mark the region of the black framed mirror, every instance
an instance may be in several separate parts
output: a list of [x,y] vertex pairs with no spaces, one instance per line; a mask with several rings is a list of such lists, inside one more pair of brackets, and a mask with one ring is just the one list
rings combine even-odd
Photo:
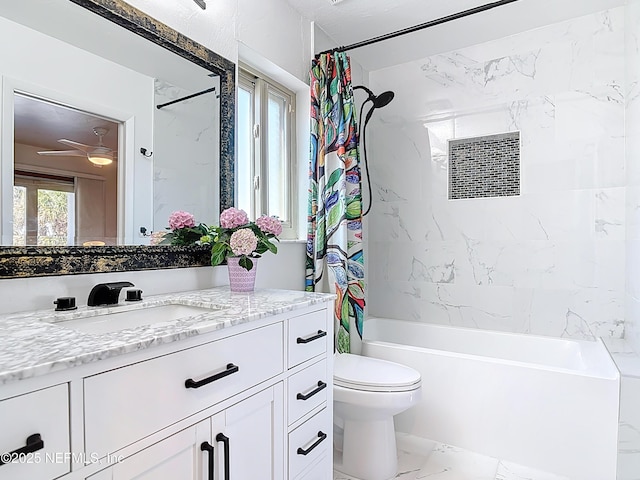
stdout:
[[[235,64],[178,32],[120,0],[58,0],[57,3],[81,7],[102,21],[107,21],[184,59],[206,70],[219,79],[219,136],[216,140],[219,147],[219,178],[211,178],[212,182],[219,181],[219,211],[234,204],[234,137],[235,115]],[[124,245],[75,247],[37,246],[0,246],[0,278],[8,278],[121,271],[199,266],[210,265],[208,248],[198,247],[148,246]],[[163,226],[155,225],[156,231]]]

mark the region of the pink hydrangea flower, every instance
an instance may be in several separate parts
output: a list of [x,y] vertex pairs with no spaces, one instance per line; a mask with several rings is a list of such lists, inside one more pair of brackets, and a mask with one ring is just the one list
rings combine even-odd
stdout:
[[256,249],[258,241],[257,237],[251,229],[245,228],[235,231],[230,238],[230,246],[234,255],[249,255]]
[[240,210],[232,207],[223,211],[220,216],[220,225],[224,228],[233,228],[238,227],[244,225],[248,223],[248,215],[244,210]]
[[282,232],[282,225],[278,218],[274,216],[263,215],[256,220],[257,225],[261,231],[275,235],[280,235]]
[[187,212],[183,211],[175,211],[170,215],[169,220],[169,228],[172,230],[188,227],[195,227],[195,219],[193,215]]

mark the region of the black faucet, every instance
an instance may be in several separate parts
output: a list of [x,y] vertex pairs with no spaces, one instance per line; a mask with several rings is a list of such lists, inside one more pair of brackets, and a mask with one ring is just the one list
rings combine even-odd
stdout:
[[89,295],[87,305],[89,306],[112,305],[118,304],[121,288],[135,286],[129,282],[112,282],[110,283],[103,283],[95,285],[92,289]]

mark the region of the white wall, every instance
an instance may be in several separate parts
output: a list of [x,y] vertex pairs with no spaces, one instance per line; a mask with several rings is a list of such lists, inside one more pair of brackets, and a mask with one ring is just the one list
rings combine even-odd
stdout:
[[242,43],[303,82],[307,82],[307,75],[311,54],[311,22],[300,15],[284,0],[273,0],[259,1],[251,0],[207,1],[207,8],[203,11],[191,0],[177,0],[173,2],[159,2],[152,0],[127,0],[128,3],[235,63],[239,57],[239,43]]
[[[619,338],[624,334],[625,208],[624,113],[624,6],[441,55],[437,55],[370,73],[373,91],[395,90],[395,101],[375,114],[376,123],[369,134],[375,202],[369,220],[370,314],[478,328],[582,338],[598,336]],[[446,140],[510,131],[521,131],[521,196],[448,201]]]

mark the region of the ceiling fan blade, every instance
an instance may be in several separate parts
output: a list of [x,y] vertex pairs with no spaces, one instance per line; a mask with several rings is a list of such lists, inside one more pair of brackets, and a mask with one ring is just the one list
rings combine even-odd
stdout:
[[79,150],[67,150],[63,151],[61,150],[59,151],[54,150],[50,151],[40,151],[36,152],[40,155],[57,156],[76,156],[85,157],[88,155],[84,152]]
[[59,139],[58,142],[73,148],[87,152],[92,150],[96,147],[72,141],[67,139]]

